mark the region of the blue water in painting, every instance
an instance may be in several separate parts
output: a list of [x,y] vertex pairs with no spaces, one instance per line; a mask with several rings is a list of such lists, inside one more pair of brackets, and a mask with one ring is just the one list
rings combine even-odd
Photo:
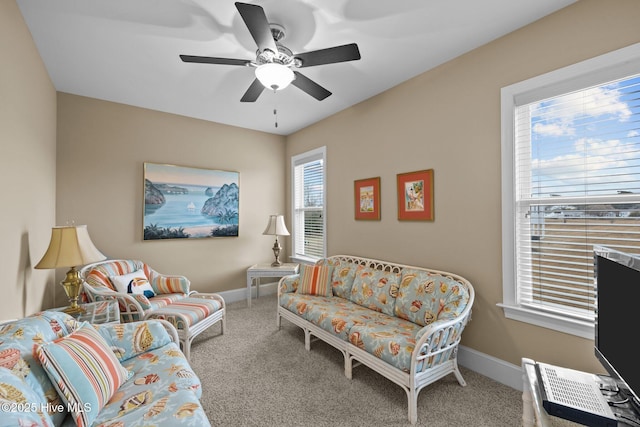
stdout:
[[[145,208],[144,219],[144,227],[153,224],[164,228],[169,227],[173,228],[178,227],[191,227],[215,225],[219,225],[215,218],[202,215],[200,212],[205,202],[212,197],[205,194],[206,187],[178,185],[189,190],[189,194],[164,194],[166,203],[157,209],[154,210]],[[214,196],[219,188],[212,188]]]

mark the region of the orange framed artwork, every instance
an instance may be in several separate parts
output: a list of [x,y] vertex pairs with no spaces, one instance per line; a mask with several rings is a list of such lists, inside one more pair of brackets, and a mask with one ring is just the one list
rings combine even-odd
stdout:
[[434,173],[433,169],[429,169],[420,171],[398,174],[397,179],[398,211],[398,220],[434,221],[434,202],[433,191]]
[[371,178],[354,181],[355,220],[380,220],[380,177],[374,177],[376,178]]

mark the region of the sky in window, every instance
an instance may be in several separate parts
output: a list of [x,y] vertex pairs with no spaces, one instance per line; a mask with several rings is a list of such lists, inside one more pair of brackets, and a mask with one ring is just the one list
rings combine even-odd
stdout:
[[548,197],[554,195],[566,197],[577,196],[618,194],[622,192],[640,193],[640,75],[620,81],[541,101],[530,105],[532,180],[534,197]]

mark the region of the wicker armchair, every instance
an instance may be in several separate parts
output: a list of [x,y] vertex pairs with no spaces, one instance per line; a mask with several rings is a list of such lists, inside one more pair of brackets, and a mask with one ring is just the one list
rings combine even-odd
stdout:
[[[211,325],[221,321],[222,334],[225,330],[225,300],[217,293],[201,293],[190,290],[190,282],[186,277],[178,275],[167,275],[159,273],[142,261],[120,259],[103,261],[84,266],[80,271],[80,275],[83,279],[84,293],[90,301],[117,300],[120,308],[120,320],[124,323],[155,318],[169,321],[177,330],[185,354],[189,359],[190,345],[192,340]],[[148,296],[143,293],[120,292],[114,284],[119,276],[135,273],[143,274],[153,290],[153,296]]]

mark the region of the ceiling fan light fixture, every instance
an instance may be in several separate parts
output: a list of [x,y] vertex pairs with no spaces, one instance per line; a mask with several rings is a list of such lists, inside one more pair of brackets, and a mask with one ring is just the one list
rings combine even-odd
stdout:
[[266,63],[257,67],[255,71],[256,78],[267,88],[275,91],[285,89],[295,78],[293,71],[288,67],[284,65],[276,63]]

